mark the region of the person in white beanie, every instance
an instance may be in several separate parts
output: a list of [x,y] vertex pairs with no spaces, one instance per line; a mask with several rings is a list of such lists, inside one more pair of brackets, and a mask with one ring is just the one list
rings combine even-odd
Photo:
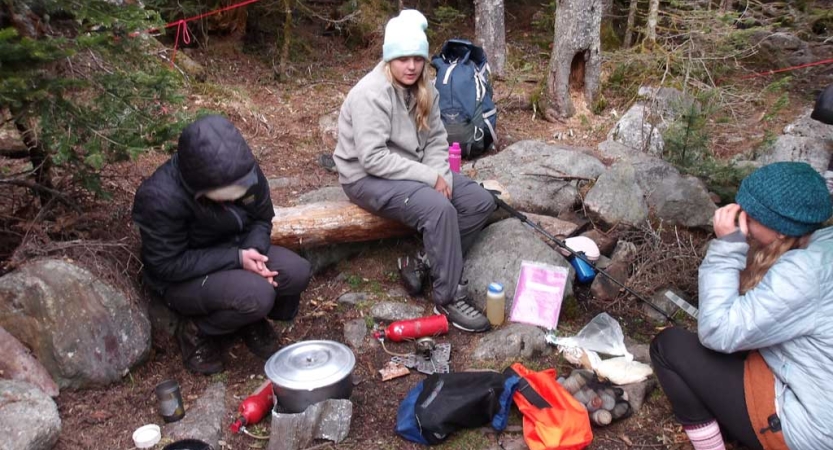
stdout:
[[414,262],[400,271],[410,293],[419,294],[430,271],[433,289],[432,294],[436,312],[447,315],[450,323],[460,329],[476,332],[489,330],[490,326],[484,314],[471,304],[462,276],[463,256],[496,207],[492,195],[475,182],[449,170],[447,133],[440,118],[438,93],[429,80],[428,63],[427,19],[417,10],[404,10],[386,24],[382,61],[353,87],[342,105],[338,122],[338,141],[333,157],[343,189],[352,202],[373,213],[405,224],[417,230],[422,236],[425,249]]

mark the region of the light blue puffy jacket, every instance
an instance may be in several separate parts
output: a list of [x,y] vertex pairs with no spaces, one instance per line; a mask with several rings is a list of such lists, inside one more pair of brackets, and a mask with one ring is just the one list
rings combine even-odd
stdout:
[[772,266],[758,286],[743,295],[738,294],[740,272],[745,267],[748,244],[724,238],[713,241],[699,270],[699,317],[698,332],[701,343],[708,348],[725,353],[758,349],[776,377],[776,405],[787,445],[793,450],[812,450],[833,449],[833,226],[814,232],[807,248],[787,252]]

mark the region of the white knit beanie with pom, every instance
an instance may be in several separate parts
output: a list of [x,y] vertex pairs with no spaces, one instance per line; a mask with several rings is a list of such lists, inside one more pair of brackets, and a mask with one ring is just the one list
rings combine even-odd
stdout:
[[427,60],[429,57],[429,47],[427,37],[425,32],[428,24],[426,18],[418,10],[402,10],[398,16],[391,19],[387,24],[385,30],[383,50],[383,57],[384,61],[388,62],[394,59],[406,56],[421,56]]

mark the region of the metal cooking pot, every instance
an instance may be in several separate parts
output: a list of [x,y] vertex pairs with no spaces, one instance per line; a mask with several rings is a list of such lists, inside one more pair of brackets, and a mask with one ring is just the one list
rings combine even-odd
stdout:
[[353,352],[346,346],[337,342],[324,340],[301,341],[282,349],[269,358],[265,366],[266,375],[271,381],[278,404],[287,412],[296,413],[305,411],[308,406],[329,399],[347,399],[351,395],[353,386],[352,375],[356,361]]

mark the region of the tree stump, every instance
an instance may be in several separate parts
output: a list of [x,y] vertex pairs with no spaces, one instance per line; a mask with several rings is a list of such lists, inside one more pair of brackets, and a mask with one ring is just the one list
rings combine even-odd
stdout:
[[569,1],[559,0],[556,9],[554,42],[550,62],[543,108],[544,117],[551,121],[560,121],[573,116],[578,110],[589,112],[599,89],[599,83],[601,62],[600,55],[600,32],[603,9],[602,0],[579,0]]

